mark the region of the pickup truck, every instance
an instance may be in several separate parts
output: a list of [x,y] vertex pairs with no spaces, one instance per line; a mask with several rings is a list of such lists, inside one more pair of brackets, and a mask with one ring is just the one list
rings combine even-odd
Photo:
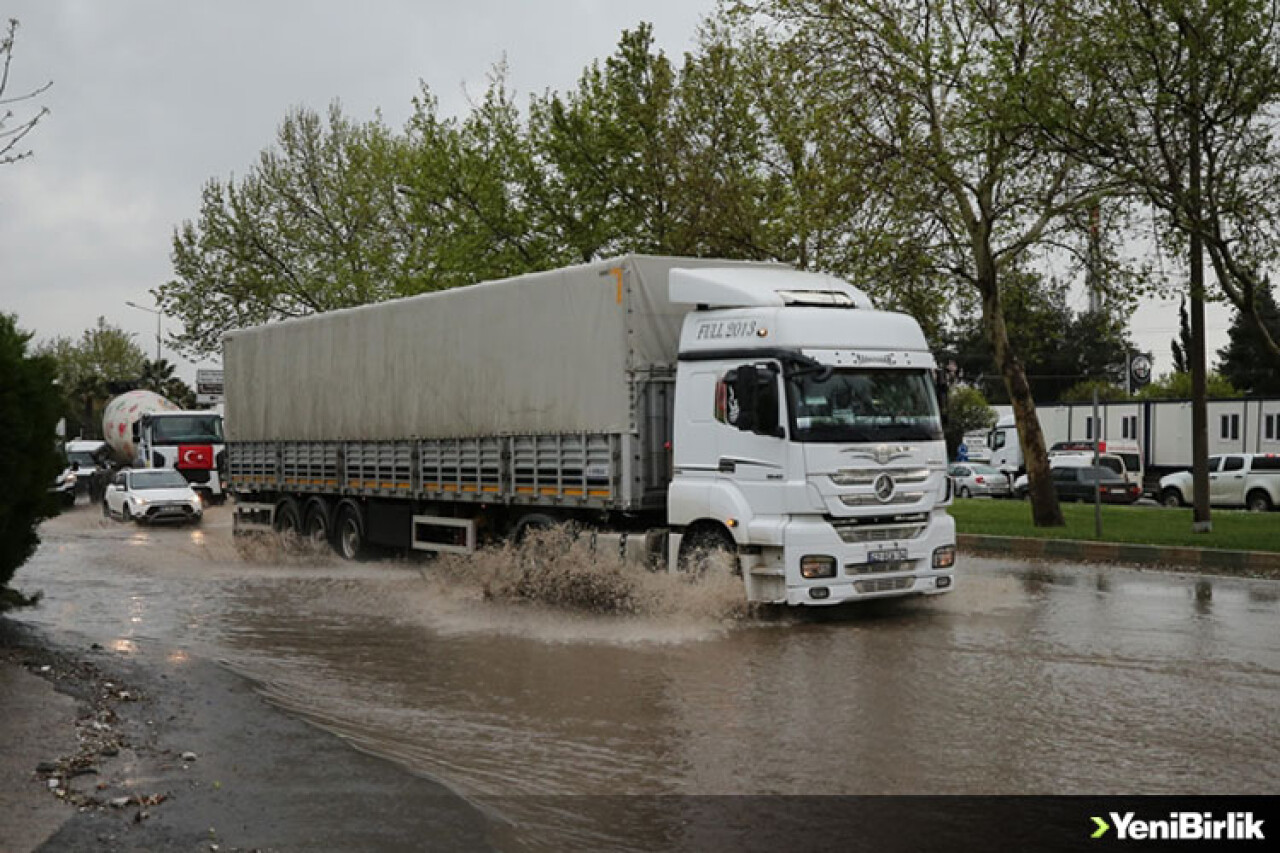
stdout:
[[[1280,454],[1241,454],[1212,455],[1208,460],[1210,487],[1209,501],[1212,506],[1245,507],[1252,511],[1268,511],[1280,505]],[[1192,472],[1180,471],[1160,478],[1160,501],[1167,506],[1187,506],[1193,502]]]

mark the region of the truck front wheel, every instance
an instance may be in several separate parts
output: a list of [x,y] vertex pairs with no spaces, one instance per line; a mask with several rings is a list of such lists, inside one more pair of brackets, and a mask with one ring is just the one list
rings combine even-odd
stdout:
[[719,566],[726,566],[735,574],[739,571],[736,562],[736,544],[728,531],[718,525],[703,524],[691,528],[681,541],[678,560],[678,568],[682,572],[697,576],[703,575]]
[[1176,488],[1171,487],[1165,489],[1161,495],[1161,503],[1167,507],[1180,507],[1185,506],[1185,502],[1180,491]]

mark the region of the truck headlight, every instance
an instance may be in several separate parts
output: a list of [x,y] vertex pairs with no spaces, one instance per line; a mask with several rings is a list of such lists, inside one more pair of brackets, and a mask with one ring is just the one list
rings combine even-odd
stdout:
[[834,577],[836,572],[836,559],[830,556],[816,555],[805,555],[800,562],[800,569],[802,577],[809,579]]
[[956,549],[954,545],[949,545],[935,549],[932,556],[932,567],[935,569],[945,569],[952,568],[955,563]]

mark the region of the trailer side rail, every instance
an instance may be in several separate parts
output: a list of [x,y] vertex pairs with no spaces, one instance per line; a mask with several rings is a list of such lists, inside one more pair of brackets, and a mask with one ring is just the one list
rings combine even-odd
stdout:
[[631,486],[623,476],[622,452],[625,438],[618,434],[561,434],[454,439],[350,442],[308,441],[231,442],[228,446],[228,467],[232,489],[241,496],[296,493],[409,498],[422,501],[499,503],[613,509],[639,508],[644,504],[643,485]]

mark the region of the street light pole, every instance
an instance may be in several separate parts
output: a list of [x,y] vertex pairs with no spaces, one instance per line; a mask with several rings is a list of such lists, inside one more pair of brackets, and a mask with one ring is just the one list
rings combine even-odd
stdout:
[[163,315],[161,311],[143,306],[127,300],[125,304],[130,307],[140,310],[155,314],[157,318],[156,335],[156,362],[158,363],[161,358],[161,323]]

